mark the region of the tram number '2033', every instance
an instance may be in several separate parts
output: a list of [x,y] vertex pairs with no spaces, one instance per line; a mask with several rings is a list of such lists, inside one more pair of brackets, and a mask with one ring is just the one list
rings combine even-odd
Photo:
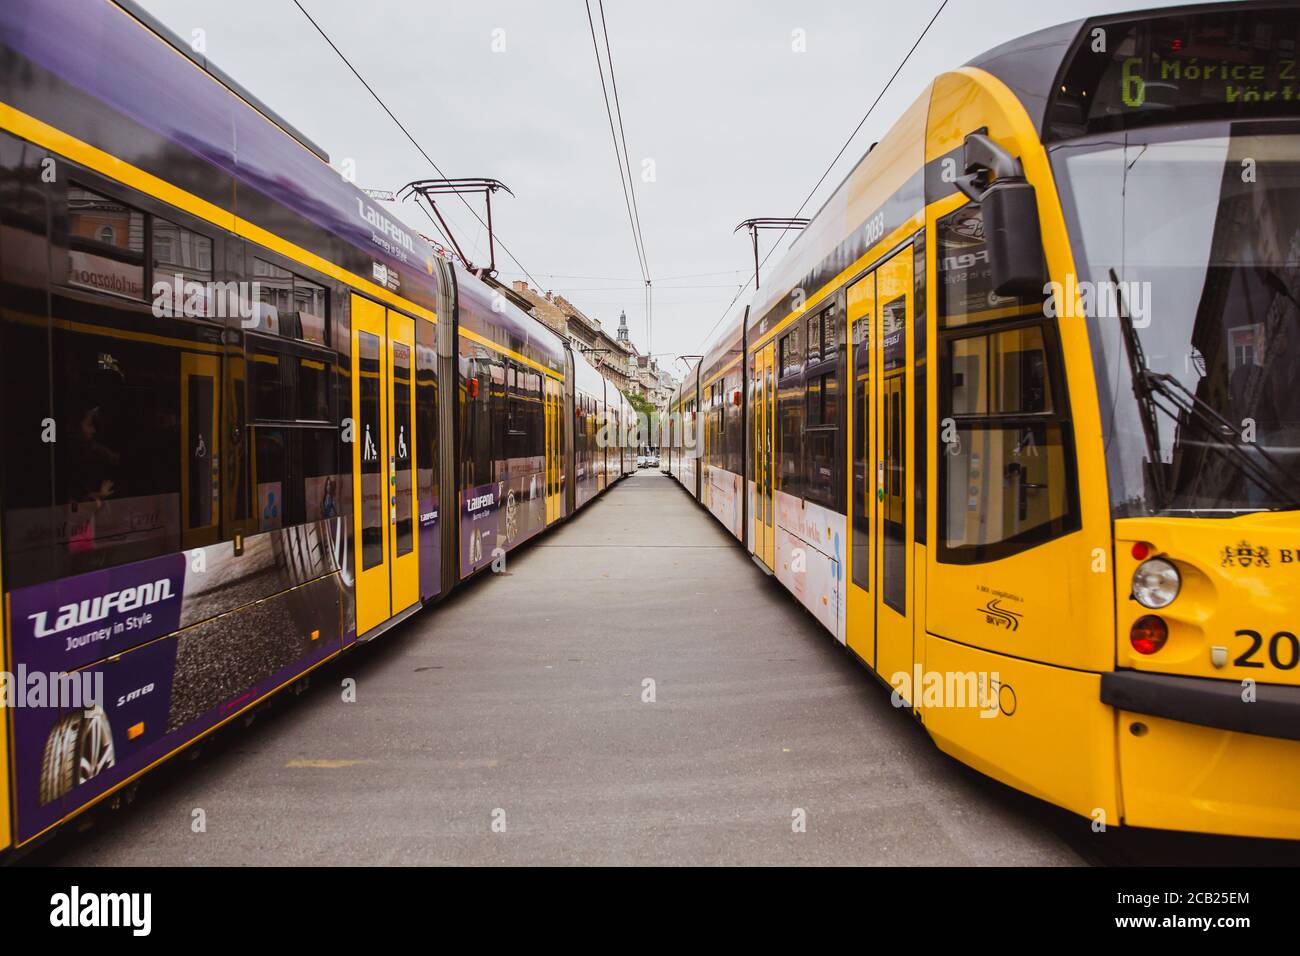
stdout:
[[[1267,640],[1267,657],[1272,666],[1280,670],[1294,670],[1300,663],[1300,638],[1288,631],[1278,631]],[[1263,660],[1252,660],[1265,645],[1265,638],[1257,631],[1246,629],[1235,630],[1235,636],[1248,638],[1250,642],[1248,648],[1233,661],[1236,666],[1252,668],[1264,668]]]
[[885,221],[884,212],[879,212],[868,221],[863,226],[866,242],[868,246],[873,245],[884,237],[885,231]]

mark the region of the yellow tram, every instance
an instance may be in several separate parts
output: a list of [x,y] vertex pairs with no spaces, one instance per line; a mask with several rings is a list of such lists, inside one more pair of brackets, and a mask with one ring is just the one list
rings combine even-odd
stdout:
[[[700,447],[672,450],[700,468],[665,463],[765,566],[919,718],[940,748],[990,776],[1100,823],[1300,839],[1300,390],[1293,386],[1300,353],[1300,19],[1294,4],[1237,2],[1076,21],[1014,41],[934,80],[830,197],[752,302],[725,321],[674,407],[701,409]],[[744,433],[743,475],[720,437]],[[724,492],[743,483],[740,508]]]

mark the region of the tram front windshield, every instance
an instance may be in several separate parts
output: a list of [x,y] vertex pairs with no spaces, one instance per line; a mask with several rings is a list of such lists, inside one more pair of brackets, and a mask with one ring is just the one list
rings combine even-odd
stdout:
[[1300,122],[1247,119],[1118,130],[1056,145],[1050,153],[1064,208],[1078,277],[1078,290],[1062,289],[1060,322],[1084,321],[1088,324],[1099,394],[1114,515],[1185,514],[1228,517],[1242,512],[1300,508]]

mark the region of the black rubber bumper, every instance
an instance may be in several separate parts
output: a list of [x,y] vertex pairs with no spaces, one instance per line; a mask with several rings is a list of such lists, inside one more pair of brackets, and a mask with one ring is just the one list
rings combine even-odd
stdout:
[[1128,711],[1220,729],[1291,740],[1300,740],[1300,686],[1255,684],[1253,702],[1243,701],[1243,683],[1234,681],[1152,674],[1126,670],[1102,673],[1100,697],[1103,703]]

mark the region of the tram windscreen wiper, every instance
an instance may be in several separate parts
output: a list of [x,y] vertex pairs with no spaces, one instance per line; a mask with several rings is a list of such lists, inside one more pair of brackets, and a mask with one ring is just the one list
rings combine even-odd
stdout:
[[1154,372],[1148,367],[1138,334],[1132,322],[1115,268],[1108,272],[1116,295],[1121,329],[1129,362],[1133,389],[1141,411],[1143,430],[1149,458],[1148,473],[1158,510],[1162,511],[1170,504],[1162,458],[1156,410],[1162,411],[1176,422],[1189,421],[1196,424],[1206,433],[1220,440],[1209,446],[1228,459],[1263,490],[1294,507],[1300,508],[1300,493],[1287,469],[1255,442],[1246,440],[1233,424],[1223,417],[1214,407],[1197,396],[1170,374]]

